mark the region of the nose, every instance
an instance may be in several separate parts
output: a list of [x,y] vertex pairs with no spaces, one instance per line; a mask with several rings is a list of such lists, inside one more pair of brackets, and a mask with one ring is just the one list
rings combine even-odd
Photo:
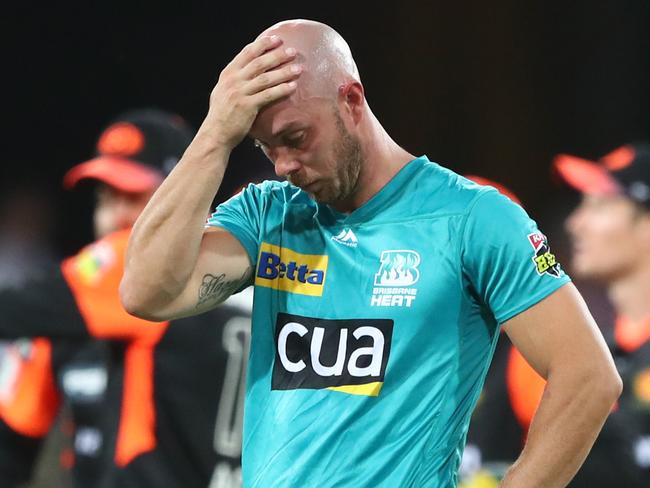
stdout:
[[293,174],[301,168],[301,164],[293,154],[291,151],[281,150],[276,150],[273,156],[274,166],[276,175],[279,177],[285,178]]
[[564,227],[567,233],[571,236],[576,235],[579,231],[581,224],[583,220],[582,216],[583,214],[583,210],[582,205],[580,205],[572,211],[566,219]]

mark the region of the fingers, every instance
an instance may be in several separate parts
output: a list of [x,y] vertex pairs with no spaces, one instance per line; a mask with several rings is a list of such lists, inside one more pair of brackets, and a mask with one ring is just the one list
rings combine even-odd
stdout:
[[271,50],[265,52],[261,55],[251,60],[241,71],[241,76],[246,80],[250,80],[264,73],[275,69],[294,60],[297,54],[295,48],[279,46]]
[[293,64],[289,64],[277,69],[265,72],[260,74],[248,82],[244,86],[244,93],[247,95],[253,95],[259,92],[274,86],[297,79],[300,75],[303,69],[301,65]]
[[[250,96],[254,105],[261,107],[291,94],[296,88],[295,80],[299,77],[303,69],[301,65],[293,63],[297,54],[294,48],[286,47],[270,38],[260,38],[250,45],[250,54],[262,52],[256,57],[252,57],[244,67],[240,69],[238,76],[243,82],[242,91],[246,96]],[[262,51],[263,46],[274,46],[269,49]]]
[[296,90],[297,84],[295,80],[275,85],[249,96],[253,104],[258,107],[262,107],[289,96]]
[[258,38],[242,50],[221,73],[218,81],[211,93],[209,116],[211,116],[215,134],[219,134],[222,144],[231,149],[235,147],[249,131],[260,109],[269,104],[287,97],[294,93],[297,87],[296,80],[303,71],[303,67],[293,62],[296,57],[296,49],[283,47],[281,40],[276,36]]
[[276,48],[282,44],[282,40],[277,36],[273,35],[274,36],[265,36],[257,39],[246,46],[233,59],[230,64],[237,69],[241,69],[247,65],[253,60],[265,53],[265,52]]
[[241,86],[241,93],[245,95],[253,95],[279,84],[286,83],[298,77],[302,71],[302,67],[291,63],[296,57],[297,53],[295,49],[290,47],[284,47],[281,39],[277,36],[265,36],[257,39],[244,48],[233,60],[224,72],[235,83]]

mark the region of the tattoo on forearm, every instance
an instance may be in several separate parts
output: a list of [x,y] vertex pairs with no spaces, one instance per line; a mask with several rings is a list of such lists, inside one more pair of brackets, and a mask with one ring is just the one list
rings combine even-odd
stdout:
[[227,281],[225,279],[225,274],[216,275],[210,274],[204,275],[203,279],[198,292],[198,300],[196,308],[208,302],[217,302],[222,300],[231,295],[247,281],[251,268],[249,267],[239,279]]

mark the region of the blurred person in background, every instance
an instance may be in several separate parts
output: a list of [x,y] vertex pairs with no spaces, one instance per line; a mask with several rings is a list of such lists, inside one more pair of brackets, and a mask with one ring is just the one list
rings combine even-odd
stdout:
[[[574,488],[650,487],[650,143],[625,144],[594,162],[570,155],[559,155],[554,162],[554,171],[568,184],[582,193],[582,201],[566,220],[565,227],[572,243],[572,271],[575,276],[605,286],[616,313],[614,323],[601,325],[624,385],[622,395],[611,413],[583,466],[569,485]],[[513,347],[509,354],[506,370],[502,375],[507,391],[507,406],[501,410],[514,413],[514,418],[504,430],[520,430],[525,436],[547,384]],[[487,437],[486,445],[500,446],[504,439],[489,423],[480,423]]]
[[29,479],[35,457],[63,401],[69,406],[72,416],[73,476],[76,487],[201,487],[220,488],[241,486],[240,468],[243,392],[250,323],[250,299],[245,292],[210,313],[191,318],[155,323],[134,318],[126,313],[119,304],[118,287],[122,274],[126,243],[131,227],[153,192],[182,155],[193,134],[179,117],[149,108],[123,114],[103,131],[97,143],[97,157],[70,169],[63,182],[68,189],[87,179],[96,182],[94,229],[98,240],[37,280],[27,280],[19,289],[0,291],[0,338],[36,337],[12,350],[14,366],[2,380],[0,403],[0,487],[14,486]]
[[[405,151],[388,135],[368,106],[354,59],[345,40],[328,25],[296,19],[269,28],[245,48],[224,68],[212,93],[208,114],[184,157],[154,195],[133,228],[120,295],[128,311],[152,319],[183,316],[209,310],[242,287],[255,283],[255,299],[244,437],[244,478],[247,486],[454,486],[470,418],[502,326],[517,346],[546,373],[555,393],[537,411],[526,448],[504,479],[504,486],[560,486],[571,478],[584,459],[621,387],[605,343],[582,300],[550,252],[546,239],[522,209],[493,189],[482,187],[428,160]],[[205,230],[205,218],[234,148],[248,135],[254,138],[287,182],[254,184],[216,209]]]
[[580,487],[613,486],[650,487],[650,143],[626,144],[594,162],[573,156],[559,155],[554,162],[554,168],[564,181],[583,194],[581,203],[566,220],[566,229],[572,241],[572,269],[576,276],[597,282],[605,286],[616,313],[615,323],[609,327],[606,336],[624,384],[623,393],[605,425],[587,461],[571,486]]

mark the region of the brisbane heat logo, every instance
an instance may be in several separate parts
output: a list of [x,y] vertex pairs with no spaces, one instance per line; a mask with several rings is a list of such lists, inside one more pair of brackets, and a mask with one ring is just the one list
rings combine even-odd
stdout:
[[275,332],[276,351],[272,377],[272,390],[314,389],[328,389],[356,395],[378,396],[383,384],[392,342],[393,321],[386,319],[365,319],[329,320],[279,313],[277,317]]
[[255,280],[255,285],[267,287],[292,293],[314,296],[322,296],[327,272],[328,256],[322,255],[302,254],[287,248],[283,248],[266,243],[261,243],[260,252]]
[[547,274],[556,278],[559,278],[561,274],[560,264],[556,260],[555,255],[551,253],[546,236],[539,232],[538,232],[527,235],[528,239],[531,245],[535,250],[535,254],[532,259],[537,272],[541,276]]
[[371,300],[371,306],[403,306],[410,307],[417,296],[417,289],[412,287],[418,282],[420,274],[418,267],[420,263],[420,255],[414,250],[386,250],[381,253],[379,270],[375,275],[373,293]]

